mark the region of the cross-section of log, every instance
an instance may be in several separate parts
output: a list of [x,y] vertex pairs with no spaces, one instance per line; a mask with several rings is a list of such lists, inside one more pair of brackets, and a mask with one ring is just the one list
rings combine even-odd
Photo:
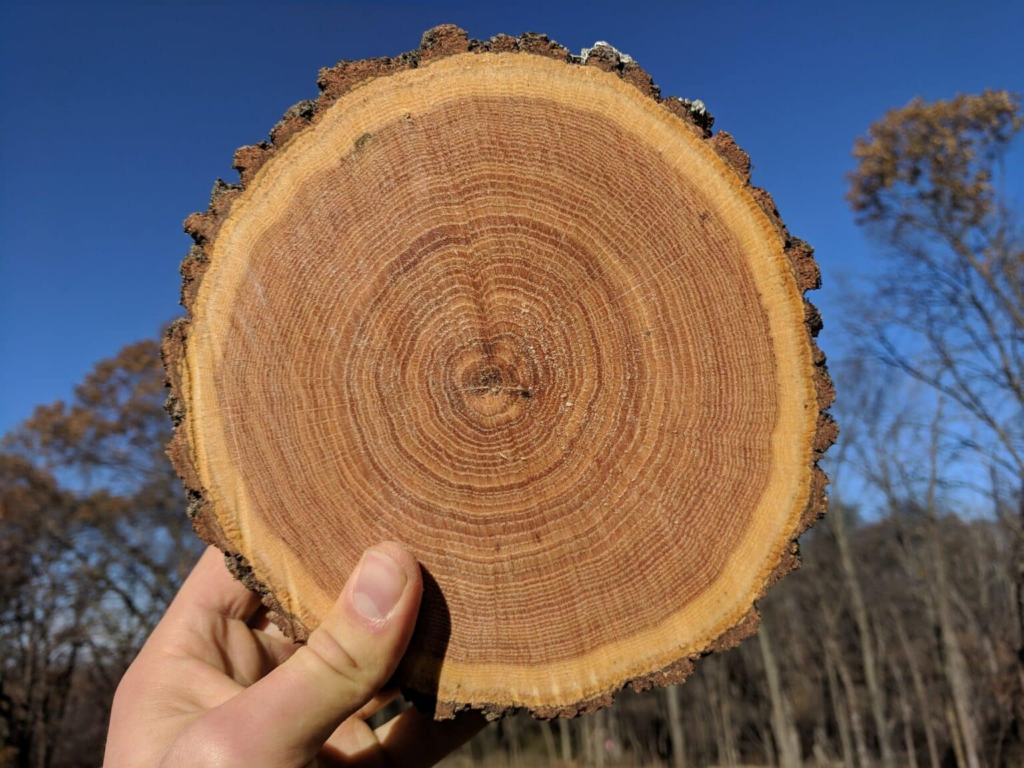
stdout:
[[576,58],[540,34],[472,41],[454,26],[428,31],[420,50],[392,59],[347,62],[321,72],[321,97],[291,109],[266,142],[237,152],[241,185],[218,184],[209,210],[185,222],[197,244],[183,266],[186,320],[172,327],[165,346],[177,432],[169,452],[188,486],[197,532],[226,552],[237,575],[261,593],[284,631],[301,640],[317,625],[365,548],[384,539],[402,541],[422,563],[428,584],[415,639],[399,674],[407,693],[442,718],[468,706],[495,716],[521,706],[540,716],[570,715],[606,704],[620,687],[680,682],[698,655],[733,644],[756,628],[755,600],[797,561],[795,537],[825,509],[824,477],[815,463],[836,432],[825,414],[833,393],[814,339],[820,318],[801,295],[819,280],[810,248],[787,234],[767,194],[749,185],[749,160],[726,133],[713,136],[702,104],[662,97],[642,68],[604,44]]

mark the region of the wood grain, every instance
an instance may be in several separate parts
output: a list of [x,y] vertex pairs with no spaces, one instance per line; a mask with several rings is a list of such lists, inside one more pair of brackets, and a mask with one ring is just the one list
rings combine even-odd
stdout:
[[710,134],[710,117],[690,103],[662,98],[647,73],[609,48],[597,48],[584,63],[539,34],[477,42],[450,25],[427,32],[421,50],[395,58],[343,63],[320,74],[321,98],[290,109],[267,142],[236,153],[242,185],[218,184],[209,210],[185,222],[197,243],[183,265],[183,300],[190,317],[170,329],[165,347],[177,431],[169,452],[189,491],[197,532],[226,552],[236,574],[263,595],[280,627],[301,640],[316,626],[365,548],[384,539],[404,542],[422,562],[429,584],[415,639],[399,675],[408,694],[440,718],[470,706],[495,717],[522,706],[539,716],[569,716],[607,704],[618,689],[679,682],[700,654],[733,644],[756,629],[755,600],[797,561],[795,537],[825,509],[824,478],[816,463],[836,434],[826,411],[833,391],[814,339],[821,319],[801,295],[819,281],[810,247],[787,234],[767,194],[749,185],[749,160],[726,133]]

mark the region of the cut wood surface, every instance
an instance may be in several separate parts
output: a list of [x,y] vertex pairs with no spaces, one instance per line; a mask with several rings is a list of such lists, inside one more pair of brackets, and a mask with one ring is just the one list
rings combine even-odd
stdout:
[[185,221],[196,243],[182,267],[187,318],[170,328],[165,347],[176,433],[169,452],[189,491],[197,532],[224,551],[236,575],[261,594],[284,632],[303,640],[326,613],[364,549],[385,539],[403,542],[423,564],[427,588],[415,638],[398,677],[408,695],[442,719],[468,706],[496,716],[520,707],[542,717],[569,716],[608,704],[616,690],[680,682],[700,654],[734,645],[758,625],[754,602],[797,562],[796,537],[825,509],[825,481],[816,463],[836,434],[826,413],[833,391],[814,339],[821,319],[802,293],[818,284],[811,248],[787,234],[767,193],[749,185],[749,160],[726,133],[713,134],[702,104],[664,97],[637,63],[602,44],[578,58],[540,34],[475,41],[446,25],[427,32],[420,50],[394,58],[342,63],[320,73],[320,98],[291,108],[267,141],[236,153],[241,185],[217,184],[209,209]]

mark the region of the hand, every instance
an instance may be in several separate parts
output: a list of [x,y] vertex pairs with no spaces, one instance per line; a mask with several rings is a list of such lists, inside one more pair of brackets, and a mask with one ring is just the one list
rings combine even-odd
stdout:
[[302,768],[306,766],[430,766],[466,741],[485,724],[477,715],[439,723],[411,708],[374,731],[365,721],[397,695],[380,691],[395,671],[412,635],[423,589],[420,569],[414,558],[398,544],[387,543],[368,549],[327,617],[302,647],[288,640],[261,612],[259,598],[230,576],[221,554],[212,547],[206,551],[121,682],[115,696],[104,763],[107,768],[137,766],[169,768],[241,767],[246,768]]

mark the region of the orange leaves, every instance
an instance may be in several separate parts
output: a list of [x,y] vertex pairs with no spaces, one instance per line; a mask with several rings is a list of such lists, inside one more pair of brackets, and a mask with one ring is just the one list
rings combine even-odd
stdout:
[[891,234],[897,234],[910,223],[926,228],[959,232],[982,223],[995,207],[993,180],[997,161],[1012,139],[1024,126],[1019,96],[1005,91],[987,90],[977,95],[958,95],[952,99],[926,103],[918,97],[904,107],[892,110],[869,128],[868,135],[857,140],[853,152],[858,165],[849,178],[851,186],[848,198],[854,210],[863,220],[894,228]]

